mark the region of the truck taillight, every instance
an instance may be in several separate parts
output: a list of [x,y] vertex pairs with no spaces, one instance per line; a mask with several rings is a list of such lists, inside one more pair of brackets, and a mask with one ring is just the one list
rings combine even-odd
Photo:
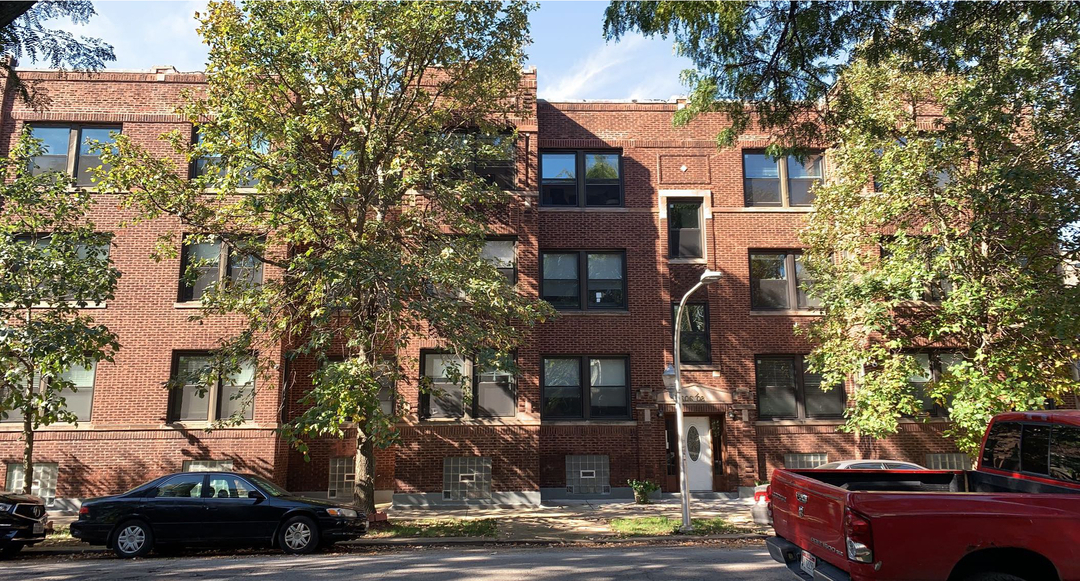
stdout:
[[870,564],[873,560],[873,541],[870,521],[864,516],[856,512],[848,510],[845,515],[845,529],[847,556],[851,560]]
[[89,510],[88,506],[82,505],[79,509],[79,515],[87,515],[89,514]]

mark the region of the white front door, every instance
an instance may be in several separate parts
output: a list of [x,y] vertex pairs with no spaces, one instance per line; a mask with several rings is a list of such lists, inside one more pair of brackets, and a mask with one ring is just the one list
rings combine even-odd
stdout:
[[686,432],[685,438],[688,461],[687,468],[687,477],[690,491],[713,491],[713,456],[709,417],[684,417],[684,423]]

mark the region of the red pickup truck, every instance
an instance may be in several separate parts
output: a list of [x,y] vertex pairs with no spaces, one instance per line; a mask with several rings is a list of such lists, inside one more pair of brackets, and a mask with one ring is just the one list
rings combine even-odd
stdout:
[[987,431],[976,471],[775,470],[768,493],[776,535],[765,541],[772,557],[804,579],[858,581],[870,580],[947,581],[1080,581],[1080,411],[1012,412],[994,417]]

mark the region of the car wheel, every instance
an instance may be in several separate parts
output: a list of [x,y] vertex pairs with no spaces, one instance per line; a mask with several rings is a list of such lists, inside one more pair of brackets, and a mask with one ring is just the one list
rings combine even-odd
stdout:
[[286,520],[280,529],[278,543],[281,548],[287,553],[294,554],[307,554],[313,552],[319,545],[319,535],[314,520],[304,516],[297,516]]
[[23,543],[9,543],[0,548],[0,558],[9,558],[15,555],[21,551],[23,547]]
[[113,550],[120,558],[132,558],[144,556],[153,549],[153,535],[148,525],[141,521],[127,521],[118,526],[113,542]]

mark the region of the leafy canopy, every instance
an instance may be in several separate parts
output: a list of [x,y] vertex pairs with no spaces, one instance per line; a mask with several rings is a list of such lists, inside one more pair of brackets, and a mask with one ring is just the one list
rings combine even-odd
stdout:
[[[193,145],[186,131],[167,136],[176,152],[206,171],[189,180],[181,169],[121,135],[115,154],[103,152],[102,160],[114,167],[101,177],[103,187],[123,192],[125,204],[140,210],[144,219],[178,217],[189,242],[214,240],[265,265],[262,283],[219,281],[203,297],[202,317],[237,313],[247,322],[241,334],[225,338],[220,351],[233,361],[255,352],[266,370],[283,351],[286,361],[315,358],[314,387],[303,396],[305,411],[284,429],[303,450],[306,437],[344,435],[347,427],[359,426],[362,443],[387,443],[394,437],[393,422],[405,407],[388,416],[379,409],[378,389],[415,364],[399,353],[416,339],[434,338],[448,350],[475,357],[480,365],[507,357],[528,327],[551,313],[547,304],[524,297],[480,253],[495,224],[492,218],[513,209],[512,197],[475,173],[475,161],[511,155],[514,140],[481,136],[512,135],[513,121],[528,112],[518,96],[529,6],[522,3],[247,2],[211,2],[199,30],[210,47],[205,91],[190,93],[181,113],[195,125],[199,138]],[[177,252],[180,231],[162,240],[161,254]]]
[[[1077,261],[1077,156],[1080,64],[1080,4],[1061,2],[745,2],[736,3],[614,2],[607,11],[606,33],[615,38],[631,30],[674,37],[677,49],[692,59],[697,69],[683,76],[691,88],[690,104],[675,121],[684,122],[707,110],[728,114],[733,125],[718,136],[720,146],[732,146],[740,133],[757,130],[772,135],[774,155],[828,144],[830,179],[819,189],[804,234],[812,293],[822,300],[822,317],[805,330],[815,345],[810,361],[834,386],[851,377],[858,383],[846,428],[876,437],[894,433],[903,414],[917,415],[926,396],[949,409],[951,432],[966,451],[974,450],[991,414],[1006,410],[1038,408],[1075,390],[1071,365],[1078,355],[1077,287],[1062,277]],[[909,379],[924,375],[912,352],[930,349],[957,351],[963,359],[942,368],[923,395]]]

